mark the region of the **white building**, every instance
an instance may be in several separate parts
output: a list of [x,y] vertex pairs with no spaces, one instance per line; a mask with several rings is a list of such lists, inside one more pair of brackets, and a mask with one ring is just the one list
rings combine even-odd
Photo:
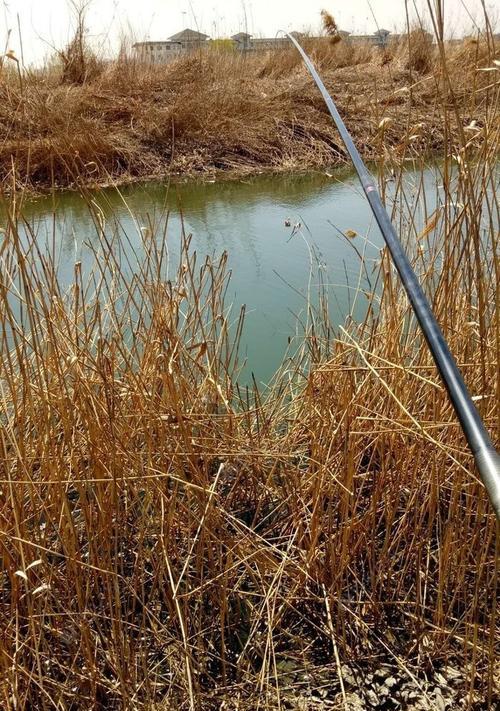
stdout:
[[[211,40],[207,35],[190,29],[186,29],[172,36],[166,40],[158,41],[147,41],[134,44],[135,55],[142,61],[164,64],[188,52],[202,48],[207,48],[211,46]],[[245,32],[241,32],[232,36],[230,42],[232,42],[235,50],[242,52],[267,51],[290,48],[290,41],[284,36],[269,38],[257,38]],[[401,35],[392,35],[388,30],[380,29],[371,35],[354,35],[344,31],[339,32],[344,41],[352,43],[366,43],[381,47],[386,47],[392,41],[399,39]],[[298,32],[292,33],[299,41],[305,36]],[[323,37],[313,39],[328,41],[328,37]]]
[[153,63],[167,63],[182,54],[205,46],[209,37],[202,33],[189,29],[187,29],[172,36],[166,40],[160,41],[148,41],[135,43],[133,46],[137,56],[142,61],[147,61]]

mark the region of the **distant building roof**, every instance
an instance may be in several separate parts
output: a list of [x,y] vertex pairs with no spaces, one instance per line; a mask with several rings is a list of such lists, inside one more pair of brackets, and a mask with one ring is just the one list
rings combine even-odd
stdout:
[[208,35],[189,29],[187,29],[175,34],[168,39],[174,41],[202,41],[208,39]]
[[374,35],[379,35],[386,36],[390,34],[390,31],[382,28],[378,29],[374,32]]
[[252,35],[247,33],[241,32],[239,32],[231,37],[231,39],[238,41],[238,40],[249,39],[253,36]]

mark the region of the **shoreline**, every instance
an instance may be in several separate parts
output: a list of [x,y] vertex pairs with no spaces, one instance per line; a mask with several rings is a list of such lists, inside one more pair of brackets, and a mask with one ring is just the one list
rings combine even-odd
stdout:
[[39,186],[28,185],[17,187],[15,191],[4,189],[4,195],[9,197],[15,194],[22,194],[31,198],[44,197],[54,194],[59,194],[67,192],[95,191],[126,187],[148,183],[161,182],[176,184],[211,184],[219,182],[242,182],[245,178],[252,179],[262,176],[294,176],[316,174],[321,174],[331,177],[326,171],[329,167],[332,173],[347,171],[351,166],[347,163],[341,163],[334,166],[326,166],[322,167],[314,165],[300,169],[292,169],[288,167],[264,166],[257,168],[224,170],[218,169],[211,172],[192,171],[183,173],[161,172],[134,176],[128,175],[117,176],[106,181],[94,182],[90,180],[65,185]]
[[[0,83],[0,130],[6,138],[0,145],[0,177],[3,193],[21,192],[38,195],[65,190],[103,189],[154,180],[195,181],[239,180],[259,175],[336,170],[350,163],[322,99],[306,71],[287,53],[242,63],[230,56],[188,57],[166,68],[123,63],[111,64],[97,79],[80,85],[63,85],[58,77],[49,74],[27,78],[21,91],[14,79]],[[383,161],[396,170],[409,159],[420,160],[439,154],[459,151],[459,135],[468,124],[445,131],[449,109],[438,74],[431,70],[423,74],[408,68],[403,57],[383,64],[380,55],[351,57],[352,64],[338,66],[339,58],[331,54],[315,60],[365,163]],[[484,138],[480,130],[488,128],[487,91],[488,75],[477,73],[485,61],[480,57],[466,67],[464,57],[458,55],[450,65],[450,78],[458,108],[478,129],[469,138],[479,144]],[[473,76],[478,89],[471,108],[465,82]]]
[[[4,188],[3,194],[7,199],[14,195],[24,195],[30,198],[46,197],[52,194],[60,194],[68,192],[97,191],[151,183],[168,183],[176,185],[193,184],[204,184],[241,182],[247,179],[252,180],[259,177],[271,177],[275,176],[294,177],[315,174],[322,175],[335,180],[338,175],[355,173],[354,166],[349,162],[342,161],[335,164],[328,163],[322,166],[313,163],[308,166],[297,168],[273,166],[250,166],[245,169],[216,169],[212,171],[190,171],[182,173],[166,171],[141,175],[124,175],[112,177],[108,180],[99,181],[83,180],[65,185],[39,186],[28,185],[17,187],[15,191]],[[421,154],[418,158],[408,158],[404,161],[410,166],[426,165],[443,157],[442,152]],[[380,158],[372,160],[367,163],[372,172],[376,173]]]
[[[349,160],[341,161],[320,163],[313,161],[304,165],[249,164],[245,166],[226,168],[212,168],[208,165],[205,170],[195,169],[190,169],[183,171],[173,170],[160,170],[153,172],[146,172],[139,174],[125,174],[110,175],[98,181],[79,175],[76,181],[64,183],[45,183],[16,185],[15,190],[3,185],[3,195],[23,194],[33,197],[47,196],[53,193],[76,192],[83,190],[89,190],[94,191],[152,182],[170,182],[176,184],[195,183],[236,182],[247,178],[252,179],[259,176],[304,175],[313,173],[324,174],[355,170]],[[371,164],[377,161],[371,160]],[[424,158],[430,157],[425,154]]]

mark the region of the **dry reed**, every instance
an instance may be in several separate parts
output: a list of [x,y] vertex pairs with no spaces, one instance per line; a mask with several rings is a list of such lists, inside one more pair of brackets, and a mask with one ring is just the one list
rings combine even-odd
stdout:
[[336,22],[333,16],[327,11],[324,8],[321,12],[321,17],[324,30],[329,38],[331,44],[335,45],[341,40],[341,36]]
[[[331,122],[294,49],[241,56],[235,52],[199,52],[164,66],[139,63],[127,50],[116,61],[98,67],[76,38],[65,62],[24,74],[22,92],[16,71],[5,72],[0,80],[0,180],[10,188],[39,190],[79,185],[83,182],[91,186],[169,175],[212,176],[223,171],[240,175],[264,170],[281,171],[325,167],[346,162],[345,155]],[[448,150],[455,139],[443,134],[440,107],[447,98],[440,80],[440,63],[436,55],[418,45],[408,54],[415,36],[388,51],[344,41],[333,46],[325,39],[305,41],[305,45],[333,93],[365,158],[371,161],[385,154],[386,147],[379,142],[378,124],[385,115],[394,119],[385,136],[389,147],[405,151],[409,114],[414,124],[426,124],[415,154]],[[483,121],[488,94],[466,91],[465,80],[471,76],[477,89],[487,86],[491,76],[477,72],[492,55],[481,46],[468,61],[467,70],[457,48],[451,50],[456,60],[450,63],[450,81],[464,114],[473,100],[476,119]],[[411,64],[429,72],[416,79],[408,68]]]
[[[184,237],[175,276],[167,279],[166,225],[153,223],[143,235],[144,257],[130,264],[120,230],[105,226],[92,204],[96,265],[92,278],[85,280],[77,263],[71,290],[61,293],[54,258],[41,254],[35,231],[22,218],[18,196],[5,201],[5,221],[0,246],[0,552],[2,561],[0,611],[0,694],[5,709],[217,709],[348,708],[373,701],[372,671],[381,669],[393,699],[409,707],[408,689],[430,708],[443,707],[442,679],[456,685],[450,708],[491,709],[499,698],[493,663],[499,646],[494,602],[497,594],[495,521],[448,401],[388,258],[383,251],[366,320],[332,333],[325,294],[305,339],[295,372],[278,374],[269,393],[238,389],[238,347],[244,313],[231,315],[223,301],[229,280],[225,259],[199,259]],[[498,198],[498,86],[477,96],[487,121],[465,132],[461,97],[452,95],[441,118],[444,141],[457,134],[456,161],[447,155],[439,170],[439,211],[427,214],[423,179],[409,189],[400,166],[414,154],[417,127],[409,126],[402,146],[390,147],[390,121],[374,140],[385,141],[385,167],[396,174],[394,214],[437,315],[493,437],[500,437]],[[102,102],[102,111],[116,111],[116,102]],[[312,365],[304,374],[305,354]],[[149,81],[160,81],[152,68]]]

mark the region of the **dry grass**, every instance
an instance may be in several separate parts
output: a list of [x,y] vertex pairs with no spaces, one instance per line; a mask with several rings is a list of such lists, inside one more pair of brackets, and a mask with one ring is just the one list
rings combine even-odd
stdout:
[[436,59],[432,36],[428,34],[421,29],[418,28],[411,31],[408,35],[400,44],[403,51],[403,56],[405,56],[405,64],[406,68],[414,70],[420,74],[425,75],[430,73],[435,63]]
[[[212,175],[220,171],[239,173],[318,168],[347,160],[327,113],[295,50],[241,56],[236,53],[214,51],[185,57],[165,67],[139,64],[124,50],[117,60],[101,68],[76,37],[63,64],[24,75],[23,82],[10,61],[0,78],[0,178],[6,186],[33,189],[72,186],[82,182],[91,185],[165,175]],[[436,51],[428,52],[426,43],[414,35],[410,37],[411,54],[405,41],[397,50],[384,51],[343,41],[333,46],[327,40],[305,40],[306,47],[319,67],[366,159],[377,159],[389,148],[407,153],[408,123],[425,125],[414,154],[447,150],[454,138],[442,132],[441,111],[445,95]],[[472,76],[478,90],[493,78],[476,70],[492,60],[492,50],[481,46],[465,59],[454,47],[455,60],[450,62],[451,83],[464,114],[472,104],[476,119],[483,121],[487,95],[476,90],[471,96],[467,81]],[[380,142],[378,124],[383,117],[393,118],[391,129],[384,133],[385,145]]]
[[[303,358],[298,359],[296,376],[279,375],[270,394],[237,390],[237,343],[242,325],[234,326],[222,300],[229,280],[224,260],[198,262],[186,243],[174,281],[165,282],[166,242],[161,224],[144,238],[145,258],[131,270],[122,253],[122,237],[105,232],[96,213],[96,271],[88,286],[76,266],[72,290],[62,295],[50,260],[38,258],[36,237],[20,240],[13,211],[2,245],[1,318],[0,547],[2,558],[2,643],[0,653],[4,708],[220,708],[281,708],[286,699],[305,697],[318,678],[332,700],[339,695],[338,664],[358,669],[362,676],[379,664],[388,664],[398,679],[414,678],[419,699],[433,692],[426,681],[450,666],[465,670],[459,691],[472,708],[486,708],[495,640],[495,522],[450,405],[387,258],[382,256],[379,307],[360,325],[326,338],[329,324],[318,315],[303,345],[313,362],[310,376],[301,376]],[[488,217],[499,218],[485,155],[460,179],[458,189],[442,175],[449,196],[415,251],[415,265],[433,296],[433,305],[491,432],[498,438],[498,259],[498,235]],[[476,198],[458,213],[452,202],[466,200],[470,180]],[[402,209],[402,224],[417,224],[415,207]],[[474,259],[474,244],[481,250],[480,273]],[[479,285],[486,308],[478,311]],[[402,203],[412,196],[399,187]]]
[[[40,254],[35,232],[20,220],[18,196],[11,197],[0,249],[0,552],[2,559],[0,611],[0,695],[5,709],[284,709],[355,708],[352,691],[363,697],[369,672],[382,663],[392,668],[398,685],[409,679],[420,702],[439,708],[435,681],[452,666],[462,674],[453,709],[493,709],[498,697],[493,665],[497,648],[495,521],[448,400],[386,254],[382,254],[367,318],[332,335],[324,294],[294,371],[278,374],[270,392],[243,392],[236,386],[242,315],[228,313],[223,301],[229,279],[225,254],[217,261],[195,257],[186,237],[176,275],[168,281],[166,225],[153,223],[144,236],[144,258],[132,265],[127,261],[126,236],[104,224],[94,211],[96,263],[93,279],[84,282],[78,263],[70,292],[61,294],[53,260]],[[459,164],[446,157],[441,169],[442,203],[437,214],[426,214],[423,184],[407,189],[398,166],[414,154],[414,141],[408,134],[401,149],[387,144],[386,165],[396,171],[396,219],[438,316],[492,436],[499,442],[500,356],[497,164],[499,141],[498,86],[477,96],[486,120],[465,132],[461,93],[440,114],[442,136],[457,135]],[[166,91],[160,71],[129,65],[148,85],[115,80],[110,101],[112,68],[97,90],[58,89],[79,115],[88,116],[81,102],[90,101],[89,138],[98,95],[101,117],[113,113],[113,125],[149,125],[161,134],[167,102],[141,104],[141,92]],[[234,131],[235,111],[246,100],[227,94],[227,79],[201,116],[191,112],[205,104],[183,85],[194,68],[183,61],[167,75],[176,110],[169,116],[179,142],[184,134],[206,136],[209,115]],[[272,125],[275,98],[248,108]],[[205,58],[202,66],[215,96],[219,90],[215,60]],[[359,688],[349,686],[352,667],[360,672]],[[391,138],[388,122],[373,141]],[[226,101],[226,120],[213,109]],[[44,105],[62,120],[62,112],[49,102]],[[422,210],[427,228],[418,229]],[[309,113],[322,113],[317,101]]]

